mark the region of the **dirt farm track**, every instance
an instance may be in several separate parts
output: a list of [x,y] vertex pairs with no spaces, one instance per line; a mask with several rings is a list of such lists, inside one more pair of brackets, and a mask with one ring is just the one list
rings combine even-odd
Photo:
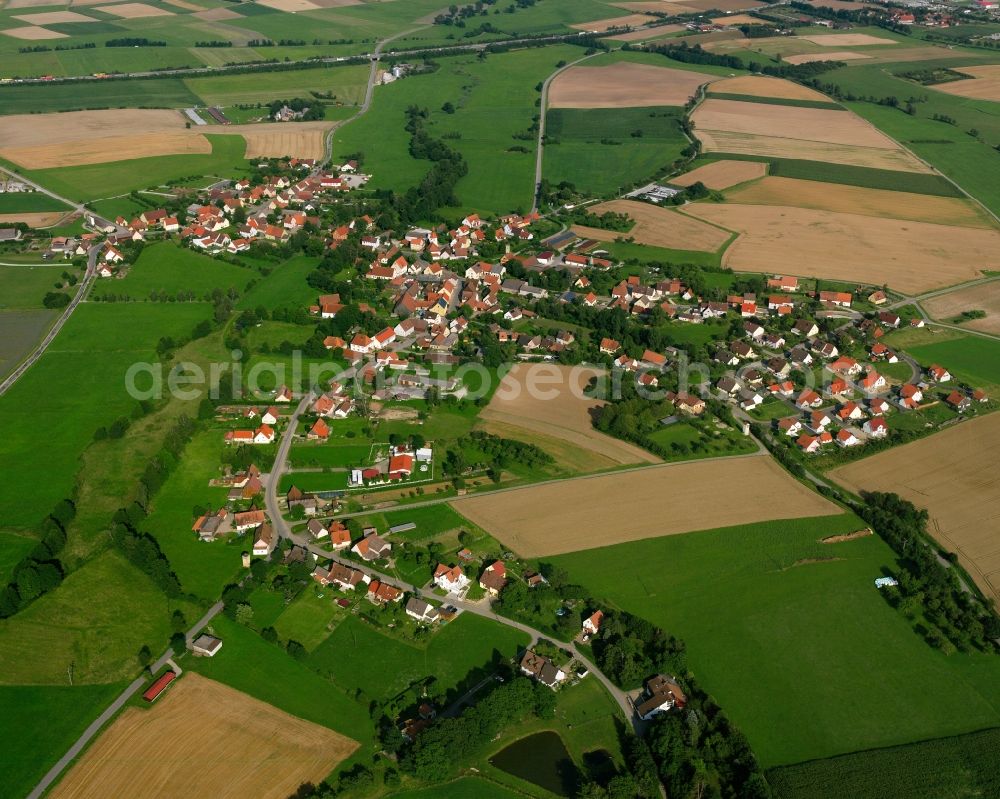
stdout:
[[49,795],[54,799],[106,799],[111,796],[132,799],[164,799],[175,797],[211,797],[215,799],[285,799],[304,782],[318,783],[358,747],[358,743],[324,727],[299,719],[227,686],[188,671],[149,708],[129,707],[95,742]]
[[997,467],[997,452],[1000,445],[1000,415],[995,414],[962,423],[929,437],[833,470],[830,477],[853,491],[892,491],[929,512],[928,530],[945,548],[958,553],[960,562],[986,596],[1000,600],[1000,471]]
[[457,511],[479,525],[523,557],[542,557],[656,537],[771,520],[837,514],[840,509],[792,479],[769,455],[762,455],[671,464],[628,473],[611,474],[521,489],[497,496],[483,495],[454,501]]

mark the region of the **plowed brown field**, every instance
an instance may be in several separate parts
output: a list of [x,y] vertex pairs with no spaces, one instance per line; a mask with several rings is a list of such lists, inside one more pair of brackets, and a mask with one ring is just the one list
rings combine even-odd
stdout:
[[964,311],[979,310],[986,312],[987,317],[962,323],[962,326],[989,333],[1000,334],[1000,281],[962,289],[923,301],[922,306],[933,318],[945,321],[957,316]]

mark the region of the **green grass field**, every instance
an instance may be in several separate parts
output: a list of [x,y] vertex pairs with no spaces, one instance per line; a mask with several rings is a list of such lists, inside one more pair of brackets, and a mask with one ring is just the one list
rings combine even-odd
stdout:
[[97,81],[88,83],[84,92],[79,84],[21,85],[0,85],[0,114],[20,114],[89,109],[94,108],[143,107],[177,108],[199,104],[199,98],[189,90],[180,78],[158,78],[146,80]]
[[55,284],[63,282],[61,275],[64,271],[77,272],[67,262],[54,264],[33,264],[21,266],[0,266],[0,310],[42,308],[42,299],[47,292],[60,290],[75,293],[75,286],[68,289],[57,289]]
[[[212,308],[206,304],[117,304],[87,303],[80,306],[40,360],[0,399],[0,410],[9,431],[0,445],[0,459],[19,465],[0,484],[0,507],[6,508],[4,522],[9,528],[30,528],[38,523],[57,501],[72,493],[82,451],[91,443],[95,429],[111,423],[117,416],[129,414],[137,404],[126,392],[124,378],[128,367],[138,361],[150,361],[160,336],[186,337],[199,321],[209,318]],[[130,473],[128,480],[134,482],[138,476]]]
[[222,651],[214,658],[188,659],[185,667],[238,689],[294,715],[337,731],[358,741],[362,747],[360,754],[370,751],[374,731],[366,708],[348,697],[343,691],[289,656],[278,646],[267,643],[252,631],[220,615],[211,623],[215,633],[225,641]]
[[246,535],[232,541],[201,542],[191,529],[193,521],[193,505],[199,504],[214,510],[225,505],[227,489],[208,487],[209,480],[219,475],[219,468],[223,431],[214,427],[198,432],[188,444],[178,465],[155,498],[151,511],[141,528],[155,537],[181,583],[182,589],[205,600],[214,601],[225,586],[242,570],[241,554],[250,544]]
[[471,672],[485,669],[488,674],[493,663],[515,656],[519,647],[528,644],[528,636],[511,628],[466,612],[453,622],[436,632],[426,645],[416,646],[385,635],[352,616],[339,624],[334,632],[309,655],[308,664],[321,673],[327,674],[339,685],[348,691],[361,690],[369,699],[384,699],[393,697],[413,684],[433,675],[441,689],[450,690],[463,683]]
[[370,451],[370,445],[366,443],[359,444],[353,443],[348,443],[341,445],[335,443],[317,444],[306,443],[292,445],[290,456],[293,466],[298,468],[309,467],[321,467],[346,468],[360,465],[366,462]]
[[57,316],[57,311],[36,309],[32,310],[0,310],[0,377],[5,376],[14,370],[30,353]]
[[965,799],[969,797],[1000,796],[1000,771],[995,753],[1000,749],[1000,729],[990,729],[961,736],[925,741],[898,747],[866,751],[772,770],[766,775],[778,799],[880,799],[887,796],[898,796],[910,799]]
[[519,789],[507,788],[482,778],[472,777],[463,777],[458,779],[429,788],[410,790],[391,794],[392,799],[438,799],[445,795],[450,799],[508,799],[525,795]]
[[680,127],[682,108],[572,109],[558,108],[547,111],[543,174],[553,185],[565,180],[574,184],[579,191],[606,194],[626,185],[651,178],[658,173],[666,171],[688,143]]
[[0,794],[10,797],[25,796],[58,758],[66,751],[89,724],[126,686],[118,683],[106,685],[45,687],[41,686],[0,686],[0,733],[6,742],[5,767],[0,773]]
[[63,196],[82,201],[86,201],[163,185],[168,182],[187,178],[215,176],[229,178],[237,178],[247,171],[245,140],[240,135],[207,135],[212,145],[212,154],[177,155],[159,156],[108,163],[28,171],[28,176]]
[[274,265],[270,274],[265,278],[258,281],[238,302],[239,309],[256,308],[262,306],[270,310],[281,307],[305,307],[316,302],[317,292],[306,284],[306,276],[316,268],[315,259],[300,255],[294,257],[283,263]]
[[275,99],[289,99],[294,96],[310,98],[309,92],[332,92],[337,100],[348,105],[358,105],[363,98],[370,68],[365,63],[347,66],[327,67],[289,72],[268,72],[188,78],[184,80],[185,85],[206,104],[227,106],[237,104],[268,102]]
[[170,634],[170,607],[167,599],[149,579],[115,552],[107,551],[69,575],[60,587],[40,598],[14,617],[0,621],[0,681],[6,684],[66,685],[72,668],[74,685],[102,683],[135,677],[139,669],[137,654],[143,644],[158,652],[165,648]]
[[[412,159],[408,151],[409,135],[405,129],[405,108],[415,102],[431,111],[426,130],[433,136],[460,134],[460,138],[446,140],[448,144],[464,154],[470,173],[459,181],[455,191],[463,209],[489,213],[508,212],[518,207],[529,208],[532,200],[535,144],[534,138],[514,139],[514,134],[527,133],[536,112],[534,86],[554,71],[556,62],[582,56],[580,48],[559,45],[491,55],[484,61],[464,56],[440,59],[440,69],[430,74],[416,75],[377,89],[372,109],[368,114],[335,134],[333,152],[337,156],[364,151],[364,167],[374,175],[369,187],[403,191],[419,182],[431,167],[430,162]],[[444,102],[451,102],[457,110],[452,115],[441,111]],[[528,152],[510,151],[514,147],[524,147]]]
[[25,536],[0,531],[0,584],[6,584],[12,574],[14,567],[36,546],[36,539]]
[[113,295],[126,295],[135,300],[147,300],[153,292],[164,292],[173,297],[179,292],[193,292],[199,300],[211,294],[212,290],[217,288],[225,291],[232,288],[242,292],[250,280],[259,277],[256,271],[232,265],[169,242],[159,242],[143,247],[141,255],[130,267],[124,279],[98,285],[93,294],[99,298],[104,290]]
[[[939,736],[958,734],[1000,723],[1000,663],[989,655],[946,656],[930,648],[878,594],[872,579],[894,569],[894,554],[874,536],[829,546],[817,542],[822,536],[853,531],[863,526],[856,518],[848,515],[775,522],[660,538],[565,555],[550,559],[596,595],[658,624],[686,641],[689,668],[744,732],[764,766],[774,766]],[[942,714],[941,706],[962,707],[962,714]],[[608,569],[608,563],[627,564],[627,580],[620,569]]]
[[977,387],[988,389],[1000,386],[1000,342],[972,335],[967,336],[961,335],[946,341],[911,348],[907,351],[925,367],[935,363],[944,366],[958,379]]
[[6,192],[0,194],[0,214],[45,212],[52,211],[69,210],[63,203],[41,192]]

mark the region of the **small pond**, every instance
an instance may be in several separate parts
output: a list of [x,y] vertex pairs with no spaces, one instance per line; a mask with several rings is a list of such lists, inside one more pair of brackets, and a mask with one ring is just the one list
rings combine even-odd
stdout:
[[561,796],[570,796],[575,790],[578,779],[578,772],[560,736],[553,731],[544,731],[523,738],[506,747],[491,758],[490,763],[496,767],[512,775],[530,782]]

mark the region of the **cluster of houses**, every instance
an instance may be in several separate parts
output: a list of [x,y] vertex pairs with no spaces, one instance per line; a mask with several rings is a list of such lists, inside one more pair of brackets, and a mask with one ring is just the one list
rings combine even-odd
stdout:
[[234,512],[226,508],[221,508],[217,511],[208,511],[197,518],[192,528],[201,541],[211,542],[231,533],[243,535],[249,532],[252,538],[251,553],[257,557],[269,557],[277,543],[277,535],[263,510],[253,509],[244,511]]
[[414,450],[404,446],[390,446],[388,455],[370,466],[352,468],[348,487],[370,487],[408,480],[417,472],[429,472],[433,459],[433,448],[428,446],[420,447]]

